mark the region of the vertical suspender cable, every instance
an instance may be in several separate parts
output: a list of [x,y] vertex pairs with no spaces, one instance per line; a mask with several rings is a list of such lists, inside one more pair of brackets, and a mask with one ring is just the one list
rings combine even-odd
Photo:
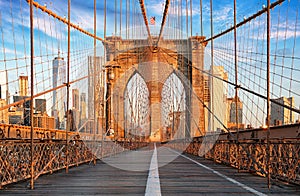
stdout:
[[[169,25],[168,31],[169,35],[171,32],[171,34],[170,38],[175,39],[176,39],[177,33],[177,29],[175,23],[175,18],[174,16],[170,17],[169,15],[168,19]],[[174,0],[172,0],[171,3],[171,8],[173,8],[171,12],[173,16],[174,14],[175,16],[176,10],[175,4]],[[170,33],[170,30],[171,28],[175,29],[175,31],[171,31]]]
[[[93,135],[93,144],[95,144],[95,138],[97,127],[97,117],[96,113],[98,113],[99,103],[96,103],[97,99],[96,98],[96,93],[97,89],[99,92],[99,87],[98,82],[100,82],[96,80],[96,76],[101,73],[98,71],[101,71],[100,70],[96,68],[97,65],[96,60],[96,0],[94,0],[94,41],[93,39],[94,43],[94,75],[94,96],[94,118]],[[93,162],[95,166],[96,163],[96,153],[93,157]],[[97,152],[96,147],[97,146],[93,145],[95,152]]]
[[[180,35],[181,33],[180,37],[181,41],[180,46],[182,48],[180,48],[182,52],[183,39],[183,0],[180,0],[180,16],[179,21],[180,25],[180,29],[182,29],[182,31],[179,32],[181,32]],[[182,63],[183,61],[183,57],[184,57],[182,54]]]
[[[202,0],[200,0],[200,24],[201,32],[201,36],[203,36],[203,17],[202,12],[203,14],[202,7]],[[206,115],[205,108],[207,107],[204,107],[204,119],[208,118],[208,115]],[[207,130],[206,123],[204,123],[204,131],[206,131]],[[203,80],[204,82],[204,76],[202,76]],[[204,84],[203,82],[202,84]]]
[[129,31],[128,28],[129,30],[128,23],[128,12],[129,14],[128,9],[130,0],[128,3],[128,0],[126,0],[126,18],[125,16],[126,24],[126,31],[125,29],[126,33],[126,39],[128,39],[128,35]]
[[[185,4],[186,3],[185,9],[186,7],[186,22],[185,20],[186,24],[186,31],[187,41],[188,39],[188,35],[189,37],[188,30],[188,0],[186,0]],[[188,55],[187,54],[187,56],[188,56]]]
[[202,0],[200,0],[200,18],[201,16],[200,22],[201,32],[201,36],[203,36],[203,12],[202,8],[203,10],[202,5]]
[[[129,4],[128,0],[126,0],[125,16],[125,39],[128,39],[128,6]],[[127,112],[124,116],[123,127],[124,125],[124,135],[123,135],[125,139],[128,136],[126,135],[127,129],[127,123],[126,125],[127,119]],[[129,60],[129,59],[127,57],[126,62],[127,64]],[[126,53],[128,56],[128,52],[126,48]],[[126,76],[126,72],[124,74],[126,79],[127,74]],[[124,103],[124,108],[126,108],[126,106]],[[124,98],[125,96],[124,97],[125,93],[125,91],[123,94]],[[125,142],[122,144],[125,145]],[[125,98],[124,99],[125,101]],[[126,112],[126,109],[125,110]]]
[[[132,30],[131,34],[132,38],[135,38],[136,36],[136,32],[135,32],[137,28],[137,25],[138,27],[136,20],[137,22],[137,16],[138,18],[137,14],[136,1],[134,0],[132,0],[132,14],[133,12],[131,20]],[[138,60],[140,57],[139,55]],[[147,24],[148,26],[148,23]]]
[[[106,119],[106,109],[105,92],[105,84],[104,86],[105,79],[105,75],[103,71],[102,73],[102,66],[101,69],[101,74],[102,74],[101,78],[103,87],[102,98],[102,113],[101,120],[102,124],[101,141],[101,159],[103,156],[104,138],[104,133],[105,135],[107,125],[105,124],[104,126],[104,116]],[[106,38],[106,5],[107,4],[106,1],[108,0],[104,0],[104,41]],[[107,55],[106,47],[104,45],[104,52],[105,64],[107,59],[106,55]]]
[[133,39],[134,23],[133,25],[134,17],[133,19],[134,7],[134,0],[129,0],[129,5],[130,3],[129,8],[129,29],[130,27],[131,31],[129,31],[129,38]]
[[67,120],[66,125],[67,123],[66,130],[66,173],[68,173],[68,169],[69,165],[68,160],[69,153],[68,144],[68,133],[71,126],[70,123],[71,123],[70,120],[69,103],[69,99],[70,93],[69,94],[70,82],[70,8],[71,4],[70,0],[68,0],[68,43],[67,60],[67,99],[66,108],[67,116]]
[[191,37],[193,33],[192,31],[193,27],[192,23],[193,15],[192,6],[193,2],[194,1],[190,0],[190,33]]
[[[190,76],[191,86],[192,84],[192,80],[194,79],[192,75],[193,68],[191,67],[193,66],[192,61],[194,60],[193,57],[193,53],[192,49],[193,51],[192,35],[193,32],[192,31],[193,26],[192,25],[192,17],[193,19],[192,12],[192,0],[190,0],[190,41],[191,39],[190,47],[190,51],[189,49],[190,53],[189,58],[190,60],[188,61],[191,61],[191,65],[189,62],[190,68]],[[192,88],[190,92],[190,97],[192,97]],[[190,98],[190,105],[192,104],[191,101],[192,103],[192,98]],[[191,134],[190,134],[191,136],[193,135]],[[191,129],[190,132],[192,131]]]
[[[213,115],[215,111],[214,110],[214,101],[213,97],[214,89],[214,55],[213,50],[214,48],[213,43],[213,39],[211,39],[211,76],[212,74],[211,81],[211,96],[210,94],[211,100],[210,99],[211,104],[211,108]],[[211,26],[211,37],[213,37],[213,14],[212,7],[213,9],[213,4],[212,0],[210,0],[210,10]],[[211,128],[212,130],[210,131],[214,131],[214,117],[212,117],[211,120]]]
[[234,52],[235,70],[235,114],[236,122],[237,140],[237,151],[238,167],[238,171],[240,171],[240,160],[239,143],[239,130],[238,107],[238,69],[237,52],[237,38],[236,21],[236,0],[234,0]]
[[[190,65],[190,57],[189,59],[190,53],[190,47],[189,40],[188,35],[189,37],[188,24],[188,0],[185,1],[186,18],[185,25],[186,23],[186,42],[187,46],[186,55],[187,60],[186,64],[187,68],[187,77],[189,82],[191,82],[188,84],[192,84],[191,77],[190,69],[192,65]],[[192,115],[189,111],[188,118],[188,135],[185,136],[188,136],[190,138],[192,134],[191,133],[191,115]],[[191,107],[191,88],[189,88],[188,91],[188,107]]]
[[270,153],[270,112],[270,28],[271,24],[270,15],[270,0],[267,0],[267,119],[266,123],[267,127],[267,176],[267,182],[269,190],[271,188],[271,184],[270,182],[271,178],[270,171],[270,158],[271,160]]
[[115,0],[115,4],[114,7],[115,5],[114,12],[115,12],[114,15],[114,24],[115,22],[114,29],[114,33],[116,37],[117,35],[116,36],[117,28],[117,0]]
[[106,11],[107,7],[106,9],[107,5],[107,0],[104,0],[104,39],[106,39],[106,15],[107,9]]
[[30,150],[31,158],[31,176],[30,185],[31,189],[34,189],[34,160],[33,156],[34,156],[33,137],[34,128],[33,127],[33,99],[34,87],[33,83],[34,77],[34,40],[33,19],[33,0],[30,0],[30,38],[31,56],[31,90],[30,109],[30,122],[31,130],[30,134],[31,142],[31,152]]
[[120,19],[119,17],[120,23],[119,28],[120,34],[119,34],[121,38],[122,34],[121,36],[122,26],[122,0],[120,0]]

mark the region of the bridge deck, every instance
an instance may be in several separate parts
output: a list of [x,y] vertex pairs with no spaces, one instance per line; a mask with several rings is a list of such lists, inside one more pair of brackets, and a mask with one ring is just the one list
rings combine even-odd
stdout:
[[[154,195],[158,194],[165,195],[200,195],[198,194],[230,195],[234,194],[239,195],[261,195],[265,194],[270,195],[299,195],[300,191],[300,187],[276,182],[270,192],[266,186],[266,179],[247,173],[237,173],[237,170],[231,168],[223,165],[216,164],[211,161],[202,158],[189,155],[179,155],[174,151],[164,147],[157,148],[157,162],[153,151],[129,151],[122,154],[107,158],[103,161],[98,161],[96,165],[90,164],[86,164],[79,167],[70,168],[68,175],[63,171],[41,177],[36,181],[34,190],[27,189],[28,182],[19,183],[7,187],[0,191],[0,194],[11,195],[23,194],[32,195],[107,195],[113,194],[120,195]],[[157,163],[160,167],[158,169],[159,179],[154,169],[148,172],[149,167],[154,168]],[[117,169],[110,165],[114,165],[122,169]]]

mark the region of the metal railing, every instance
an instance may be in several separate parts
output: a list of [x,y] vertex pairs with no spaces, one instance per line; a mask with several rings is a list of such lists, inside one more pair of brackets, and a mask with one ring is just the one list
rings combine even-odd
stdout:
[[[66,149],[66,140],[44,140],[36,139],[33,144],[34,154],[34,180],[37,180],[40,175],[46,174],[63,169],[68,165],[68,167],[78,166],[81,164],[90,162],[94,160],[109,156],[115,155],[121,152],[138,148],[148,145],[144,142],[132,143],[127,142],[103,141],[84,141],[78,138],[69,140],[68,147],[68,156]],[[0,188],[6,185],[32,178],[31,177],[31,164],[30,160],[31,156],[30,151],[31,147],[31,143],[29,139],[7,139],[1,141],[0,146]]]
[[[181,140],[175,141],[169,144],[170,147],[180,150],[183,150],[187,153],[199,156],[200,147],[203,149],[210,149],[205,153],[204,158],[213,160],[218,163],[220,163],[248,172],[255,173],[260,176],[267,177],[267,155],[270,154],[270,174],[272,180],[279,180],[300,185],[300,138],[270,139],[270,152],[267,151],[267,144],[266,139],[251,139],[239,140],[239,143],[233,140],[218,140],[215,142],[207,142],[203,143],[201,138],[196,140],[190,141]],[[184,149],[187,145],[189,146],[185,149]]]

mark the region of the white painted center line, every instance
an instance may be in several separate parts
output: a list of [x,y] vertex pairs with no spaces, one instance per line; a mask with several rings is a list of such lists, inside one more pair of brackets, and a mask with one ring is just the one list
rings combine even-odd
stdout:
[[263,196],[267,196],[267,195],[252,188],[229,177],[225,175],[220,173],[221,172],[216,171],[213,169],[194,160],[171,149],[168,149],[171,151],[189,160],[206,169],[223,178],[239,186],[252,193],[256,195]]
[[145,194],[145,196],[161,196],[161,192],[159,175],[158,170],[157,153],[156,145],[154,143],[154,149],[153,154],[151,160],[147,182]]

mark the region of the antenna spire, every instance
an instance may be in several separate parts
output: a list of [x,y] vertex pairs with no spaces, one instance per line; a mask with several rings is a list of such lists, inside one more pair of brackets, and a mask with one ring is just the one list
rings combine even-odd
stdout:
[[58,44],[58,57],[60,57],[60,44]]

